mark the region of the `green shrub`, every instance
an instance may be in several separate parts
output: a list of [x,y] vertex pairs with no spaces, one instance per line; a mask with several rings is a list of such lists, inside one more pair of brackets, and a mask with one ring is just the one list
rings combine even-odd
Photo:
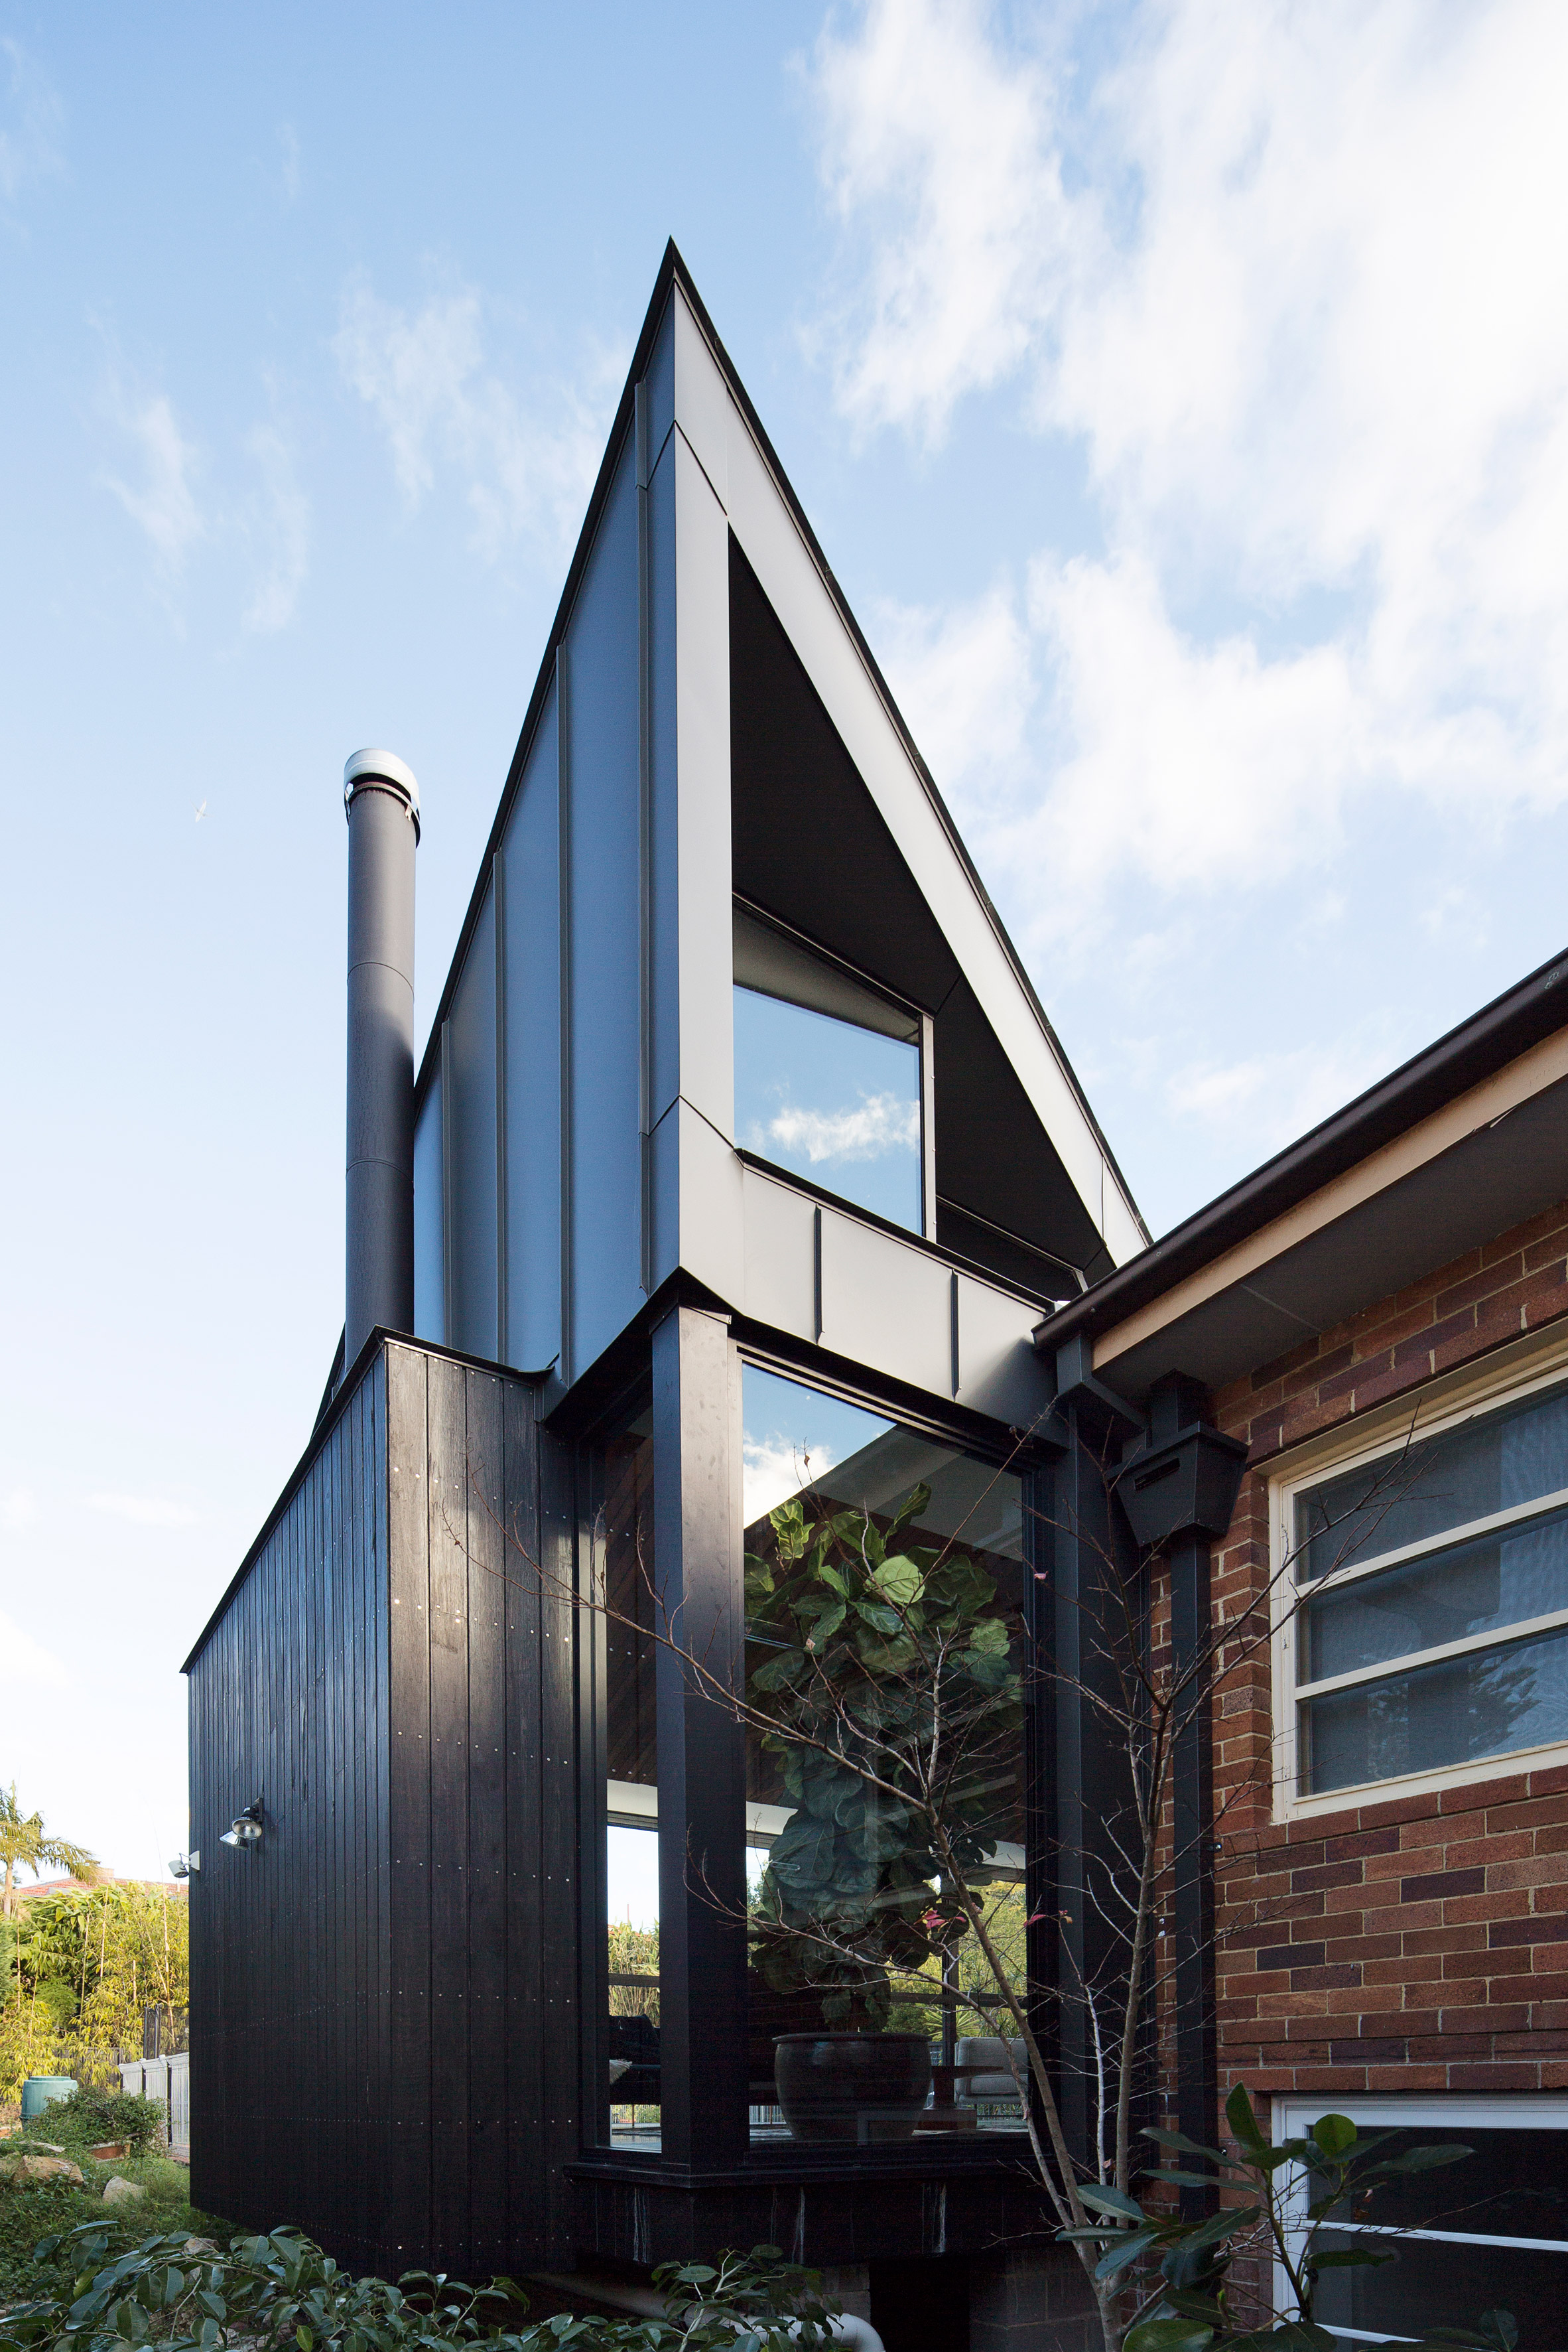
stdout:
[[818,2274],[786,2265],[775,2247],[721,2254],[713,2264],[666,2265],[653,2276],[668,2305],[663,2320],[563,2315],[529,2325],[526,2294],[508,2278],[477,2289],[441,2274],[409,2273],[396,2284],[346,2273],[313,2242],[291,2230],[231,2240],[227,2253],[189,2255],[183,2230],[141,2238],[110,2222],[90,2222],[40,2241],[35,2254],[35,2294],[0,2318],[0,2352],[118,2352],[156,2343],[159,2352],[220,2352],[238,2342],[259,2352],[464,2352],[464,2347],[494,2347],[499,2352],[756,2352],[828,2347],[836,2307],[822,2298]]
[[162,2143],[165,2111],[159,2102],[119,2090],[106,2090],[85,2084],[63,2099],[53,2102],[29,2126],[30,2135],[56,2142],[73,2152],[104,2143],[123,2142],[132,2155],[143,2155]]

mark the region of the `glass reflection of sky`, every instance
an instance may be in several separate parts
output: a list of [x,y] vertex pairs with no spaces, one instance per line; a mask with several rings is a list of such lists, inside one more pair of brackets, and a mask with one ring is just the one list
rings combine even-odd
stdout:
[[922,1481],[932,1490],[919,1524],[926,1536],[952,1537],[999,1559],[1022,1559],[1022,1484],[1018,1475],[978,1461],[874,1414],[748,1363],[743,1370],[743,1465],[745,1524],[749,1527],[776,1505],[810,1486],[820,1486],[835,1500],[886,1512]]
[[612,1925],[627,1922],[635,1928],[657,1927],[659,1917],[658,1839],[656,1829],[637,1829],[613,1823],[608,1826],[606,1916]]
[[743,1370],[743,1517],[747,1527],[839,1463],[846,1461],[894,1426],[890,1421],[747,1363]]
[[922,1229],[920,1061],[918,1046],[738,986],[734,989],[736,1137],[742,1147],[908,1229]]

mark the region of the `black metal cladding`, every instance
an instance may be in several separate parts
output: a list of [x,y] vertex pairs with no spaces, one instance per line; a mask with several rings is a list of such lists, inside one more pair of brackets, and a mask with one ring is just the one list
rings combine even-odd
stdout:
[[[571,2248],[563,2167],[577,2151],[577,1822],[559,1792],[574,1771],[573,1609],[554,1582],[576,1544],[570,1454],[537,1428],[535,1383],[415,1346],[382,1340],[361,1364],[190,1666],[193,1841],[207,1857],[193,1889],[193,2037],[202,2077],[193,2121],[193,2196],[204,2208],[254,2227],[297,2221],[344,2262],[389,2275],[429,2258],[479,2273],[564,2257]],[[260,1789],[265,1835],[251,1852],[220,1849],[217,1832]]]

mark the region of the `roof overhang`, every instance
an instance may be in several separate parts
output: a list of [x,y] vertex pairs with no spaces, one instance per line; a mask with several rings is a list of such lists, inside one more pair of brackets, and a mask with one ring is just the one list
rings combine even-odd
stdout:
[[1568,961],[1540,971],[1151,1248],[1037,1327],[1036,1346],[1051,1353],[1073,1338],[1091,1340],[1095,1376],[1132,1402],[1142,1401],[1155,1379],[1177,1370],[1214,1389],[1270,1360],[1522,1223],[1568,1192]]

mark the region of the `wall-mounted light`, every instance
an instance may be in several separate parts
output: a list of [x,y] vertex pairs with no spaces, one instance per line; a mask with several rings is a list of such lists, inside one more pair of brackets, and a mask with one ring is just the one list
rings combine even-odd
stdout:
[[234,1819],[228,1830],[222,1834],[220,1842],[228,1846],[238,1848],[254,1846],[260,1842],[263,1832],[264,1815],[262,1803],[259,1798]]
[[181,1854],[172,1859],[169,1864],[171,1874],[176,1881],[183,1881],[200,1872],[201,1861],[199,1850],[193,1850],[188,1854]]

